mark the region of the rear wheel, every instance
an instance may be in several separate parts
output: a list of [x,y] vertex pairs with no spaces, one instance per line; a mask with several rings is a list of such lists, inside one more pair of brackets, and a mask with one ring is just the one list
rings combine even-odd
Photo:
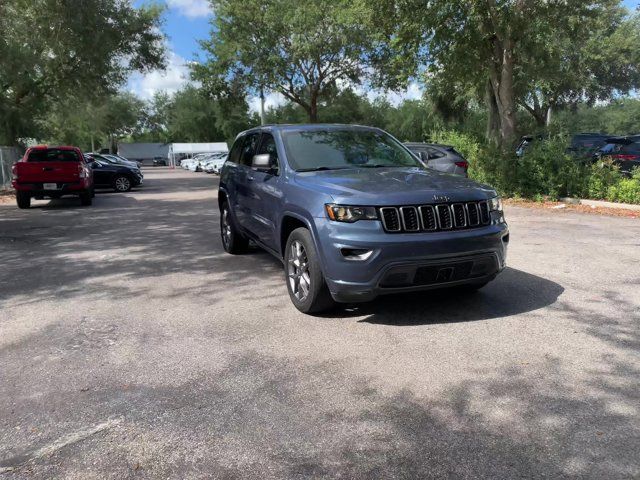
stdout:
[[232,215],[227,201],[225,201],[222,206],[221,211],[221,218],[220,223],[222,243],[225,251],[231,254],[239,254],[247,252],[249,240],[238,230]]
[[121,176],[117,176],[114,180],[114,188],[116,192],[127,192],[131,190],[132,186],[131,180],[126,176],[122,175]]
[[17,204],[20,209],[26,209],[30,208],[31,198],[30,194],[28,192],[18,191],[16,193],[16,198]]
[[298,228],[289,235],[285,249],[285,263],[287,286],[291,301],[298,310],[304,313],[318,313],[330,309],[334,304],[321,271],[319,258],[309,230],[305,228]]
[[88,206],[92,205],[92,201],[93,197],[92,194],[92,190],[85,192],[81,193],[80,196],[81,205],[84,206]]

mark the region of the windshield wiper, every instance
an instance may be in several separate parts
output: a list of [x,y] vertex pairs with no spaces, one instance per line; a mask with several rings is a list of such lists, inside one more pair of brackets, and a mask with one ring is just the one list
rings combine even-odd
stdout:
[[319,167],[315,167],[300,169],[296,170],[296,172],[305,172],[320,171],[335,170],[348,169],[352,167],[333,167],[321,166]]

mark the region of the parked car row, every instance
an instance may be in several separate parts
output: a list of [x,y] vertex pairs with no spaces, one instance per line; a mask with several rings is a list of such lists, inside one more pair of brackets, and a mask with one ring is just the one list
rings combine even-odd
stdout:
[[[640,135],[620,136],[612,136],[608,134],[600,133],[580,133],[572,136],[570,145],[567,149],[567,152],[582,160],[593,161],[606,157],[611,158],[615,164],[619,166],[620,172],[624,175],[630,175],[633,168],[640,168]],[[534,136],[529,135],[521,137],[515,153],[517,157],[522,157],[526,151],[534,142],[543,140],[547,137],[540,135]]]
[[116,155],[91,153],[83,153],[78,147],[64,146],[51,147],[43,145],[27,149],[25,155],[12,166],[13,177],[12,185],[16,192],[17,206],[22,209],[30,207],[32,198],[39,199],[49,198],[56,199],[65,196],[78,196],[83,206],[91,206],[96,188],[111,188],[118,192],[126,192],[143,183],[143,175],[137,163]]
[[179,165],[185,169],[196,172],[214,173],[218,175],[227,157],[229,152],[216,152],[212,153],[204,153],[198,154],[191,158],[182,160]]

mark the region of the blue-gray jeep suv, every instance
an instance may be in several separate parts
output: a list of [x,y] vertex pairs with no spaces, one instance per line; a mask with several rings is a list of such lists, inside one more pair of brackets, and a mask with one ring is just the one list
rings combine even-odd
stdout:
[[245,252],[250,239],[283,261],[290,298],[299,310],[306,313],[320,312],[335,303],[368,301],[381,294],[446,287],[462,287],[472,290],[482,287],[504,269],[509,235],[500,199],[492,188],[462,177],[436,172],[429,169],[399,141],[380,129],[360,126],[315,124],[263,126],[239,134],[222,169],[218,197],[221,214],[221,236],[225,251],[235,254]]

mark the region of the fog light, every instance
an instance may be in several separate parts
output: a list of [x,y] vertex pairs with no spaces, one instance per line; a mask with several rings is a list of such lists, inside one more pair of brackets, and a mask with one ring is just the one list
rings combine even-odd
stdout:
[[368,259],[372,254],[374,250],[360,249],[343,248],[340,250],[345,259],[355,261],[364,261]]

